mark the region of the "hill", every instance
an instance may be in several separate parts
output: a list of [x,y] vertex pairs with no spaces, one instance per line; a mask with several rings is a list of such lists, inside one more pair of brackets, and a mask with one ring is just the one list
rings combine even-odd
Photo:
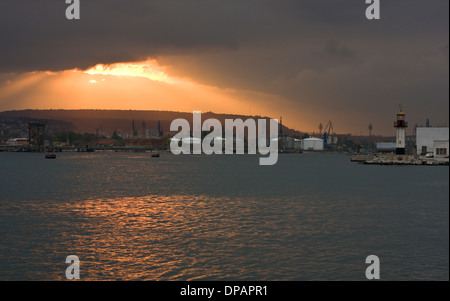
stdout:
[[[143,135],[146,129],[156,129],[159,121],[164,134],[168,134],[171,122],[178,118],[183,118],[192,123],[192,113],[167,111],[147,111],[125,110],[18,110],[0,112],[0,120],[3,120],[2,124],[5,124],[5,120],[15,120],[20,119],[22,122],[34,120],[47,122],[49,131],[72,130],[81,133],[96,133],[100,132],[105,135],[112,135],[114,131],[127,135],[132,135],[132,124],[134,119],[135,127],[139,135]],[[241,119],[245,120],[249,118],[262,119],[268,119],[268,117],[222,114],[218,114],[211,112],[202,113],[202,120],[213,118],[217,119],[223,123],[225,119]],[[295,135],[300,136],[304,133],[283,126],[283,132],[288,135]]]

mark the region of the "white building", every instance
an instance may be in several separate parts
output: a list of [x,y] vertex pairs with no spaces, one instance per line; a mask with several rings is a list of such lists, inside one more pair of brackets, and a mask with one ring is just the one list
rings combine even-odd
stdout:
[[443,145],[445,146],[445,142],[447,142],[447,157],[448,155],[449,127],[418,127],[416,130],[416,135],[417,155],[425,155],[429,153],[435,154],[435,142],[443,142],[444,144],[439,144],[439,146]]
[[307,138],[302,140],[302,149],[305,151],[323,151],[324,149],[324,143],[323,139],[322,139],[311,137],[312,138]]

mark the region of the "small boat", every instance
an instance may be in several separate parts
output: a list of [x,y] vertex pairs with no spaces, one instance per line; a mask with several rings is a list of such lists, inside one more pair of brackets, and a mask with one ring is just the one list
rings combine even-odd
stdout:
[[47,159],[56,159],[56,155],[54,154],[46,154],[45,157]]
[[158,153],[154,153],[156,154],[152,154],[151,157],[160,157],[160,154]]

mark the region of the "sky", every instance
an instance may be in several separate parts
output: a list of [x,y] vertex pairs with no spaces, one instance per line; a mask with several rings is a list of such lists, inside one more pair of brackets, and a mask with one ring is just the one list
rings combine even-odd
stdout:
[[1,0],[0,5],[0,111],[26,109],[117,109],[191,111],[195,110],[266,116],[276,118],[283,116],[283,124],[301,131],[318,132],[318,126],[332,120],[336,133],[368,134],[368,124],[373,124],[373,134],[394,135],[393,121],[401,104],[410,124],[424,125],[428,117],[433,125],[449,125],[449,0],[381,0],[381,20],[367,20],[365,0],[142,0],[81,0],[81,20],[67,20],[65,14],[68,5],[62,0]]

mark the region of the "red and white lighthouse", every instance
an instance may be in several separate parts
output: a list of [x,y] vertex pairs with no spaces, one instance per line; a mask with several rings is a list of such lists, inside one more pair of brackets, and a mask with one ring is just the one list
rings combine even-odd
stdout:
[[399,155],[405,155],[406,151],[406,135],[405,130],[408,126],[408,124],[405,120],[405,114],[402,110],[401,107],[399,113],[397,113],[397,121],[393,124],[396,129],[396,154]]

